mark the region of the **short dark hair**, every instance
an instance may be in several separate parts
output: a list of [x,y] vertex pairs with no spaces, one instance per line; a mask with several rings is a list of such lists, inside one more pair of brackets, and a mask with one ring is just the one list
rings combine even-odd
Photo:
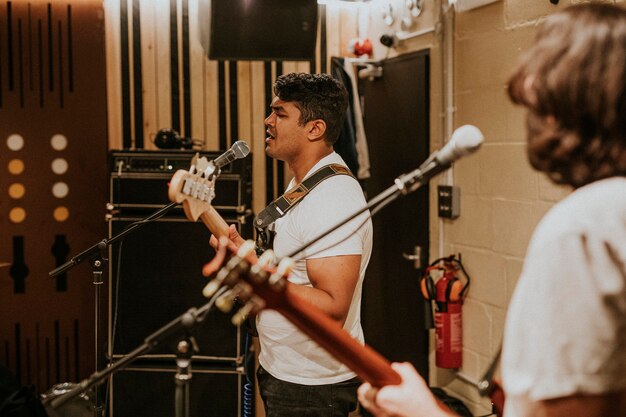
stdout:
[[294,103],[301,113],[299,122],[301,125],[313,120],[320,119],[326,123],[326,132],[324,140],[331,145],[338,140],[347,109],[348,102],[347,92],[343,84],[328,74],[289,73],[278,77],[274,85],[274,92],[281,100]]
[[535,43],[525,54],[520,65],[508,83],[508,93],[514,103],[521,104],[528,108],[528,156],[533,167],[548,174],[554,182],[579,187],[597,180],[614,176],[626,176],[626,112],[625,93],[626,71],[626,9],[608,4],[585,4],[570,7],[548,17],[537,31]]

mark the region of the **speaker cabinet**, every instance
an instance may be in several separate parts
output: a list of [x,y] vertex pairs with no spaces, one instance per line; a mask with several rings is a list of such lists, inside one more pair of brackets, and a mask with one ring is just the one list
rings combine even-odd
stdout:
[[[111,246],[109,253],[110,264],[109,346],[114,357],[126,354],[143,343],[146,337],[193,307],[199,308],[209,301],[202,296],[202,290],[208,281],[201,273],[202,266],[215,256],[209,244],[210,232],[200,223],[194,223],[184,219],[164,218],[143,225],[126,235],[121,242]],[[230,322],[230,316],[218,310],[211,310],[203,321],[193,332],[199,348],[194,358],[212,361],[235,360],[242,355],[242,332]],[[175,344],[180,340],[180,332],[156,346],[146,357],[154,358],[173,357]],[[224,218],[229,223],[235,223],[244,237],[251,237],[251,218],[243,216]],[[110,236],[114,236],[139,218],[120,218],[109,221]]]
[[[175,368],[164,366],[152,365],[148,367],[137,367],[116,373],[112,378],[110,401],[110,417],[135,417],[139,416],[162,417],[170,417],[175,415],[176,406],[175,397]],[[188,384],[188,398],[189,416],[218,417],[237,417],[242,415],[242,399],[245,381],[246,377],[235,369],[227,370],[220,370],[195,368],[192,362],[192,377]]]
[[[111,209],[126,215],[138,215],[149,214],[164,206],[168,201],[168,184],[175,172],[180,169],[189,170],[191,161],[196,152],[192,151],[125,151],[111,151],[109,157],[110,171],[109,192]],[[250,209],[252,197],[252,154],[245,158],[236,160],[221,168],[215,184],[215,197],[210,204],[218,211],[233,211],[241,214]],[[210,152],[205,150],[196,154],[209,160],[213,160],[221,155],[223,151]],[[178,208],[170,213],[183,212]]]
[[[111,417],[159,416],[168,417],[175,414],[176,345],[188,335],[183,328],[167,333],[167,337],[156,337],[155,333],[190,309],[204,307],[209,301],[201,294],[208,281],[201,273],[203,265],[213,258],[214,251],[209,244],[210,233],[201,222],[194,223],[186,219],[180,206],[169,211],[161,218],[148,222],[141,221],[167,204],[168,181],[177,169],[187,169],[193,154],[186,152],[156,152],[119,151],[111,153],[109,221],[109,239],[117,236],[136,222],[141,223],[109,248],[108,354],[114,362],[144,344],[148,336],[156,341],[151,350],[133,362],[130,366],[112,375],[109,381],[109,408]],[[246,358],[244,332],[230,323],[231,315],[210,309],[200,324],[188,331],[194,337],[198,349],[191,359],[192,378],[189,383],[187,403],[192,416],[241,416],[244,373]],[[216,183],[216,197],[212,203],[228,224],[235,224],[243,238],[252,238],[252,215],[249,208],[251,194],[250,157],[226,166]],[[203,156],[213,159],[216,155],[205,152]]]

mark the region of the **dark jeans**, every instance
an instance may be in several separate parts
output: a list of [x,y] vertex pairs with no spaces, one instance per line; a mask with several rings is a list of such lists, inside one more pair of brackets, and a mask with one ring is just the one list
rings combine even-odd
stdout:
[[357,400],[356,391],[361,381],[356,377],[347,381],[333,384],[319,385],[306,385],[296,384],[280,380],[274,377],[261,367],[258,368],[257,375],[260,392],[265,407],[266,417],[347,417],[350,412],[356,410]]

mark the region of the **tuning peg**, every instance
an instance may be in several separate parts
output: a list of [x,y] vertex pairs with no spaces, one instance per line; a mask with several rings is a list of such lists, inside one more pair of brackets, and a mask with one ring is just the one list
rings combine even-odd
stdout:
[[240,309],[232,316],[231,322],[236,326],[240,326],[247,318],[251,313],[255,313],[262,309],[264,303],[257,297],[253,297]]
[[207,298],[211,298],[217,291],[221,286],[223,282],[216,280],[218,279],[213,279],[205,286],[202,292],[203,296]]
[[250,272],[250,276],[253,281],[259,284],[266,282],[270,275],[266,268],[270,266],[275,263],[276,259],[274,252],[270,248],[261,254],[256,264],[251,266]]
[[189,171],[192,175],[193,174],[196,172],[196,167],[197,161],[199,158],[199,153],[196,153],[193,157],[191,161],[191,163]]
[[237,295],[234,290],[229,290],[231,291],[227,291],[216,300],[215,304],[218,309],[224,313],[227,313],[231,311],[234,305]]
[[256,246],[255,242],[251,239],[247,240],[238,248],[237,252],[237,256],[242,257],[242,258],[247,256],[255,252]]
[[208,298],[212,297],[221,286],[225,284],[232,287],[238,282],[240,273],[247,272],[250,265],[244,258],[255,250],[255,243],[251,240],[246,240],[239,248],[236,255],[231,258],[224,267],[221,268],[214,279],[207,284],[203,290],[203,295]]
[[276,261],[276,257],[274,251],[270,249],[264,251],[258,259],[257,264],[261,266],[269,266],[275,263]]
[[205,156],[203,156],[196,161],[196,172],[199,173],[203,173],[207,168],[209,166],[209,162]]
[[283,278],[288,276],[293,268],[295,262],[290,258],[283,258],[280,262],[277,268],[275,273],[270,276],[268,281],[272,289],[276,291],[282,290],[285,286],[285,282]]

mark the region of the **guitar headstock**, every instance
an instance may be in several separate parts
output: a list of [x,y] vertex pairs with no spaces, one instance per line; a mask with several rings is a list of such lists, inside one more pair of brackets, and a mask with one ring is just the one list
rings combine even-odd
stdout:
[[[272,250],[267,250],[258,258],[255,253],[255,244],[253,240],[248,240],[238,248],[236,252],[217,273],[215,277],[203,290],[203,295],[209,299],[221,286],[226,286],[231,289],[216,300],[216,306],[221,310],[227,312],[231,310],[236,299],[244,304],[233,317],[232,321],[236,325],[241,324],[247,316],[255,314],[265,308],[275,309],[280,311],[286,301],[285,294],[287,282],[286,280],[293,266],[293,261],[289,258],[285,258],[274,268],[275,256]],[[212,275],[219,266],[208,264],[202,272],[206,275]],[[226,245],[220,245],[217,257],[225,257]]]
[[211,208],[211,202],[215,196],[215,182],[217,177],[216,173],[217,169],[212,161],[208,161],[205,156],[200,158],[197,153],[193,158],[189,171],[179,170],[175,173],[170,182],[168,193],[170,201],[182,203],[187,218],[193,221],[197,221],[200,216]]

